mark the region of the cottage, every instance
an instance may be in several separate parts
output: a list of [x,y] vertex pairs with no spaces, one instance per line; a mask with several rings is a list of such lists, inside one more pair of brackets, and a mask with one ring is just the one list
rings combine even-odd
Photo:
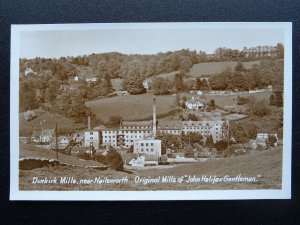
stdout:
[[97,82],[97,77],[91,76],[87,77],[86,78],[86,82],[90,83]]
[[[67,148],[69,146],[70,142],[70,139],[72,139],[65,136],[59,136],[57,139],[57,147],[59,150],[63,150]],[[51,142],[51,149],[56,149],[56,138],[53,138]]]
[[48,144],[52,141],[54,133],[54,129],[45,129],[41,131],[33,131],[32,138],[32,142],[40,144],[42,143],[43,144]]
[[154,155],[142,155],[138,157],[136,158],[138,159],[132,159],[128,164],[135,167],[136,167],[153,166],[158,165],[158,157]]
[[199,101],[199,100],[194,98],[193,96],[192,99],[187,100],[185,103],[186,108],[190,110],[204,110],[204,104]]

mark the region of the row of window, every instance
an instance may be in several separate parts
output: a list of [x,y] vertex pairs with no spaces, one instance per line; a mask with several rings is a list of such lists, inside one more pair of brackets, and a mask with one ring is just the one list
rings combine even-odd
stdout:
[[[140,143],[141,146],[150,146],[154,146],[154,143]],[[149,144],[150,144],[151,145],[149,145]]]
[[[146,130],[139,131],[133,130],[135,131],[119,131],[119,135],[121,133],[127,134],[128,133],[129,134],[134,133],[138,133],[145,134],[143,133],[147,134],[151,132],[149,131],[144,131]],[[116,131],[103,131],[103,134],[115,134],[118,132]]]
[[140,126],[134,127],[136,126],[131,127],[129,126],[125,126],[121,128],[126,129],[151,129],[151,127],[149,126]]
[[[149,150],[150,149],[141,149],[140,152],[149,152]],[[152,152],[154,152],[154,149],[152,147],[150,150]]]

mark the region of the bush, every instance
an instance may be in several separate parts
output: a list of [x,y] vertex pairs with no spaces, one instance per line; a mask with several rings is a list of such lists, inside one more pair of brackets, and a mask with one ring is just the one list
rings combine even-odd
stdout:
[[120,124],[120,121],[123,119],[119,116],[111,116],[109,120],[106,124],[106,125],[111,126],[116,126]]
[[248,98],[244,97],[239,97],[238,95],[237,102],[238,105],[243,105],[248,103]]
[[218,151],[222,151],[226,149],[228,145],[228,142],[224,140],[219,140],[221,141],[216,142],[214,146]]
[[121,156],[115,149],[111,148],[110,148],[107,155],[106,156],[106,162],[109,168],[118,171],[123,171],[124,169],[123,167],[124,163]]

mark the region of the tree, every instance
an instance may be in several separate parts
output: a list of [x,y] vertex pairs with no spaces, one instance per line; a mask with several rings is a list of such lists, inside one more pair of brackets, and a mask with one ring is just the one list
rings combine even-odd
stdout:
[[124,80],[125,84],[125,89],[131,94],[136,95],[141,94],[146,92],[146,90],[143,85],[143,79],[139,76],[134,76],[136,77],[132,77],[127,80],[126,79]]
[[244,66],[240,60],[235,67],[236,68],[234,68],[236,72],[245,72],[246,70]]
[[174,82],[175,88],[178,92],[183,91],[184,87],[183,80],[183,76],[180,72],[180,74],[176,74],[174,80]]
[[189,113],[188,116],[188,120],[194,121],[198,121],[198,117],[194,114]]
[[280,58],[284,58],[284,47],[282,43],[278,43],[276,47],[277,53],[277,57]]
[[228,89],[235,90],[236,90],[236,89],[240,91],[245,89],[244,84],[243,78],[240,72],[235,72],[230,78],[228,85]]
[[277,141],[278,141],[276,136],[274,135],[269,135],[268,140],[268,141],[271,147],[272,145],[274,148],[275,143],[277,143]]
[[271,106],[275,106],[276,104],[275,103],[275,99],[274,94],[272,94],[269,99],[269,105]]
[[213,135],[209,135],[206,140],[205,145],[205,146],[210,148],[214,147],[214,142],[212,136]]
[[267,103],[265,100],[261,100],[257,102],[256,102],[254,106],[253,114],[261,117],[269,114],[269,109],[267,107],[268,104]]
[[106,160],[107,164],[110,169],[113,169],[117,171],[123,171],[124,169],[123,167],[124,163],[121,156],[115,149],[111,148],[110,148],[106,156]]
[[155,78],[152,82],[151,86],[154,91],[154,94],[157,95],[163,95],[170,94],[170,91],[168,89],[168,85],[167,81],[163,78],[161,77],[157,77],[159,78]]
[[214,99],[211,99],[207,104],[208,108],[211,110],[215,110],[215,103]]
[[203,137],[200,133],[194,132],[189,132],[186,134],[182,133],[181,136],[181,141],[186,145],[193,145],[197,143],[199,144],[203,139]]
[[216,142],[214,146],[218,151],[222,151],[226,149],[228,146],[228,141],[223,140],[219,140],[221,141]]
[[20,91],[19,96],[20,94],[20,111],[24,111],[34,109],[38,107],[38,102],[36,97],[35,94],[34,90],[32,88],[31,89],[29,84],[25,82],[21,82],[20,87]]
[[108,126],[118,126],[120,123],[122,119],[122,117],[118,116],[110,116],[109,121],[107,123]]

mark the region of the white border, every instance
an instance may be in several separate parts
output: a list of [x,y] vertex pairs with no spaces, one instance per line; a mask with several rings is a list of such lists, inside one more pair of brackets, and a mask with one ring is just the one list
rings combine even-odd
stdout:
[[[10,92],[10,200],[88,200],[92,201],[97,200],[175,200],[214,200],[237,199],[291,199],[291,162],[292,102],[292,23],[288,22],[280,22],[238,23],[207,23],[121,23],[99,24],[46,24],[32,25],[11,25],[11,61]],[[18,112],[19,106],[19,66],[20,34],[22,31],[45,30],[79,30],[108,29],[154,29],[158,29],[175,28],[173,29],[192,28],[217,28],[221,29],[236,28],[278,28],[284,30],[284,45],[285,49],[284,62],[284,121],[283,154],[282,183],[282,190],[209,190],[177,191],[19,191],[19,172],[18,168],[19,152],[19,116]]]

